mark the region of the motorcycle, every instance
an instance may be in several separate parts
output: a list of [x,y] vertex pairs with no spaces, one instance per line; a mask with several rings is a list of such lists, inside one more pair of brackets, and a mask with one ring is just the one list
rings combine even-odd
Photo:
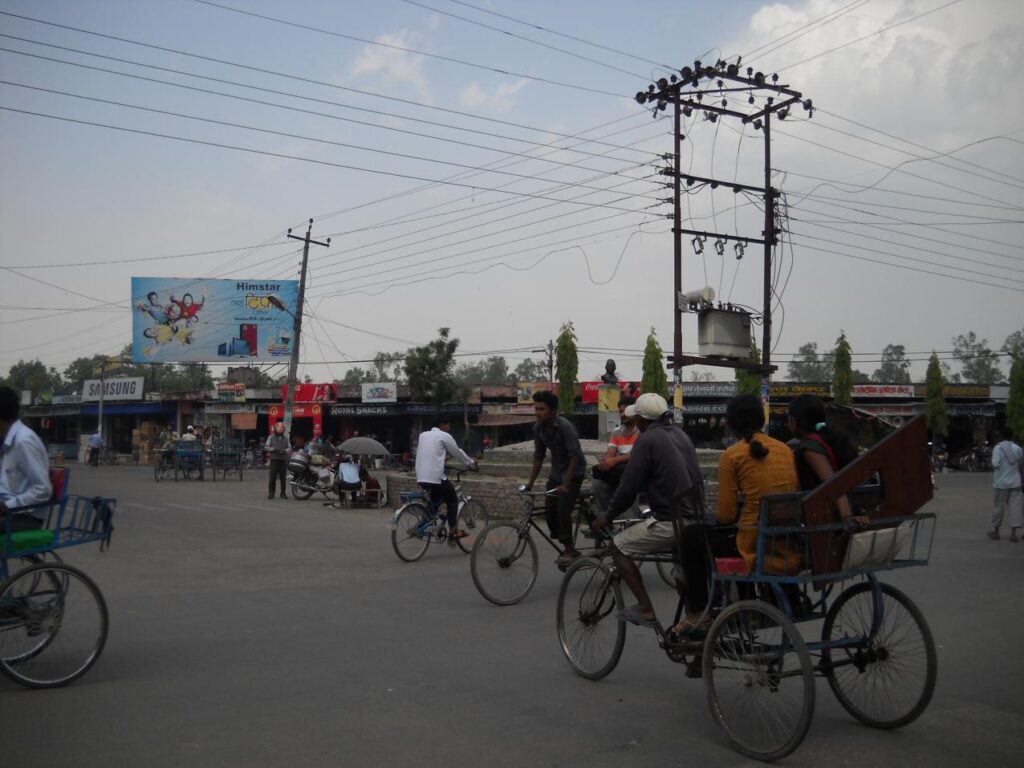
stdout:
[[304,500],[309,498],[315,493],[320,493],[327,499],[332,501],[331,494],[336,493],[337,460],[331,460],[324,456],[317,454],[310,456],[300,452],[296,452],[290,457],[287,467],[289,485],[294,499]]

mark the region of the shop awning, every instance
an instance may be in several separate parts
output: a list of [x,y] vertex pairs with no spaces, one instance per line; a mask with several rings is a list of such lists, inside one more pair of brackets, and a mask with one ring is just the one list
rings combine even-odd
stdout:
[[[153,414],[175,414],[177,410],[177,402],[152,402],[148,403],[104,403],[103,409],[104,415]],[[82,404],[81,409],[81,415],[98,415],[99,408],[98,404]]]
[[475,426],[480,427],[499,427],[525,425],[535,423],[536,419],[534,415],[506,414],[492,414],[484,413],[479,416]]

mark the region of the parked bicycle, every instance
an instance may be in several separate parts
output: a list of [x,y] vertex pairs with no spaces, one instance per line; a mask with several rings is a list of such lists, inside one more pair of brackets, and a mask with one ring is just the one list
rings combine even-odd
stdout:
[[446,509],[443,501],[431,501],[425,491],[401,492],[401,506],[394,512],[389,521],[393,549],[400,559],[406,562],[414,562],[423,557],[432,542],[453,541],[464,553],[471,553],[479,533],[488,526],[488,513],[483,503],[463,493],[461,482],[464,472],[473,470],[453,470],[454,484],[459,499],[457,527],[466,531],[468,535],[462,538],[452,538],[448,529]]

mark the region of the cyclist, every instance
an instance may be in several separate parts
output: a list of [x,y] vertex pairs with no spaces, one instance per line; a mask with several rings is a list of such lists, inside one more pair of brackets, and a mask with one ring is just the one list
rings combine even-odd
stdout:
[[631,557],[645,554],[673,551],[676,541],[676,519],[680,516],[698,520],[703,513],[703,481],[694,445],[684,431],[672,422],[672,415],[665,398],[655,393],[645,393],[637,399],[635,407],[641,434],[634,445],[622,479],[607,509],[591,525],[596,531],[605,528],[609,522],[628,508],[643,489],[653,514],[648,520],[625,529],[615,536],[611,545],[611,554],[616,567],[637,600],[637,604],[626,608],[620,614],[623,619],[642,626],[655,626],[656,616],[638,567]]
[[441,416],[435,422],[431,430],[420,433],[416,455],[416,476],[418,484],[427,492],[430,499],[434,504],[439,504],[442,500],[447,504],[448,538],[449,543],[454,546],[456,539],[463,538],[468,535],[466,531],[457,528],[458,496],[454,487],[444,474],[445,457],[449,455],[460,460],[467,467],[472,468],[477,465],[458,445],[450,433],[451,423],[449,418]]
[[580,553],[575,549],[572,534],[571,512],[577,500],[586,469],[586,461],[581,449],[577,431],[570,421],[557,414],[558,399],[551,391],[540,391],[533,395],[535,415],[537,420],[534,426],[534,439],[535,445],[533,467],[525,489],[531,490],[541,468],[546,452],[551,452],[551,469],[545,489],[556,493],[545,497],[547,523],[552,537],[562,543],[563,551],[556,560],[556,565],[564,570]]

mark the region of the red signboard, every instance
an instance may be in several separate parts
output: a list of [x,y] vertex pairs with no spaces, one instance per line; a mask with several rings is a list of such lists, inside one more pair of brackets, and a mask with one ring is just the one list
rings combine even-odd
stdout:
[[[314,425],[322,428],[323,422],[324,408],[319,404],[296,404],[293,408],[292,415],[294,419],[301,418],[311,418]],[[268,409],[268,427],[272,430],[274,425],[284,418],[284,405],[273,404]]]
[[[294,402],[301,403],[333,402],[337,400],[337,383],[304,383],[295,385],[295,393]],[[281,394],[282,402],[287,399],[287,384],[281,385]]]
[[[601,387],[606,385],[601,380],[581,383],[581,403],[597,403],[599,399],[598,393]],[[619,381],[618,386],[623,397],[631,397],[635,399],[639,397],[641,393],[640,382]]]

